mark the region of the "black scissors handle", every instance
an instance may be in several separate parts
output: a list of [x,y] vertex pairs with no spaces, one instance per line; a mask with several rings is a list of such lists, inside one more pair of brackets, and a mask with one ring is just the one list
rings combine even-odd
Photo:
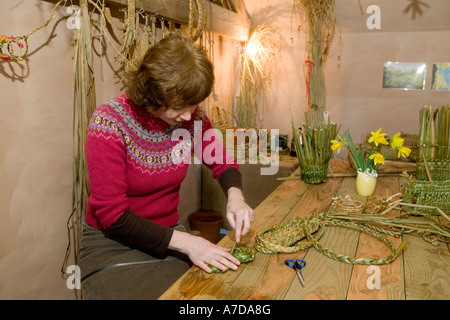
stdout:
[[298,258],[294,260],[290,258],[285,260],[285,264],[296,271],[297,275],[302,286],[305,287],[305,282],[302,275],[300,270],[305,267],[306,263],[306,261],[302,259]]
[[306,266],[306,261],[302,259],[298,258],[294,261],[294,259],[289,258],[285,260],[285,264],[290,267],[296,269],[296,268],[301,269]]

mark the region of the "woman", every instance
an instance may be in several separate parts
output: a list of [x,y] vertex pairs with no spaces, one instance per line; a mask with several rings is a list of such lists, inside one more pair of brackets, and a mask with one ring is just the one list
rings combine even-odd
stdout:
[[[214,81],[213,66],[202,50],[180,35],[174,34],[165,38],[150,48],[139,67],[127,76],[127,93],[99,106],[93,114],[89,127],[86,142],[86,155],[91,192],[88,202],[80,254],[83,293],[86,299],[125,298],[156,298],[190,267],[188,260],[207,272],[211,272],[210,265],[222,270],[238,268],[239,261],[230,254],[230,250],[218,246],[202,238],[183,231],[182,226],[178,224],[179,189],[188,169],[188,163],[175,158],[187,152],[189,160],[193,151],[201,157],[204,149],[214,147],[216,151],[218,140],[212,139],[199,143],[174,138],[176,131],[183,130],[196,137],[196,124],[201,124],[202,133],[212,128],[211,122],[197,105],[209,96]],[[227,195],[227,219],[236,232],[236,242],[248,232],[255,212],[245,203],[242,193],[239,167],[229,154],[223,151],[221,161],[204,161]]]

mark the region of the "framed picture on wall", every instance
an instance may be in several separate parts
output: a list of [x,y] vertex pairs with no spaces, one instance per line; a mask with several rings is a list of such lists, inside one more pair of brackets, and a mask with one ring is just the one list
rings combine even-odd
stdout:
[[450,91],[450,62],[446,62],[448,63],[433,63],[431,88],[432,90],[441,91]]
[[383,84],[383,88],[395,89],[408,90],[424,90],[425,86],[426,63],[393,62],[392,62],[384,62]]

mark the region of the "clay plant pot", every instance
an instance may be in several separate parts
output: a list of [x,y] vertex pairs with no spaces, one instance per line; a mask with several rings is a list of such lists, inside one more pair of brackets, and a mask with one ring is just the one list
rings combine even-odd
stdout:
[[219,241],[220,235],[220,230],[223,224],[224,219],[221,213],[210,211],[197,211],[190,214],[188,218],[190,225],[190,229],[199,231],[201,236],[206,239],[215,244]]

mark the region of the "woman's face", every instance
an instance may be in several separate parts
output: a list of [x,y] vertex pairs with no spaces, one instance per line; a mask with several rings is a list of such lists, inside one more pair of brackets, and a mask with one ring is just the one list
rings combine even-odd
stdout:
[[170,125],[175,125],[183,121],[189,121],[191,118],[192,113],[194,112],[197,106],[185,106],[187,107],[180,108],[174,109],[176,108],[170,108],[164,109],[162,108],[152,113],[155,116],[161,119]]

